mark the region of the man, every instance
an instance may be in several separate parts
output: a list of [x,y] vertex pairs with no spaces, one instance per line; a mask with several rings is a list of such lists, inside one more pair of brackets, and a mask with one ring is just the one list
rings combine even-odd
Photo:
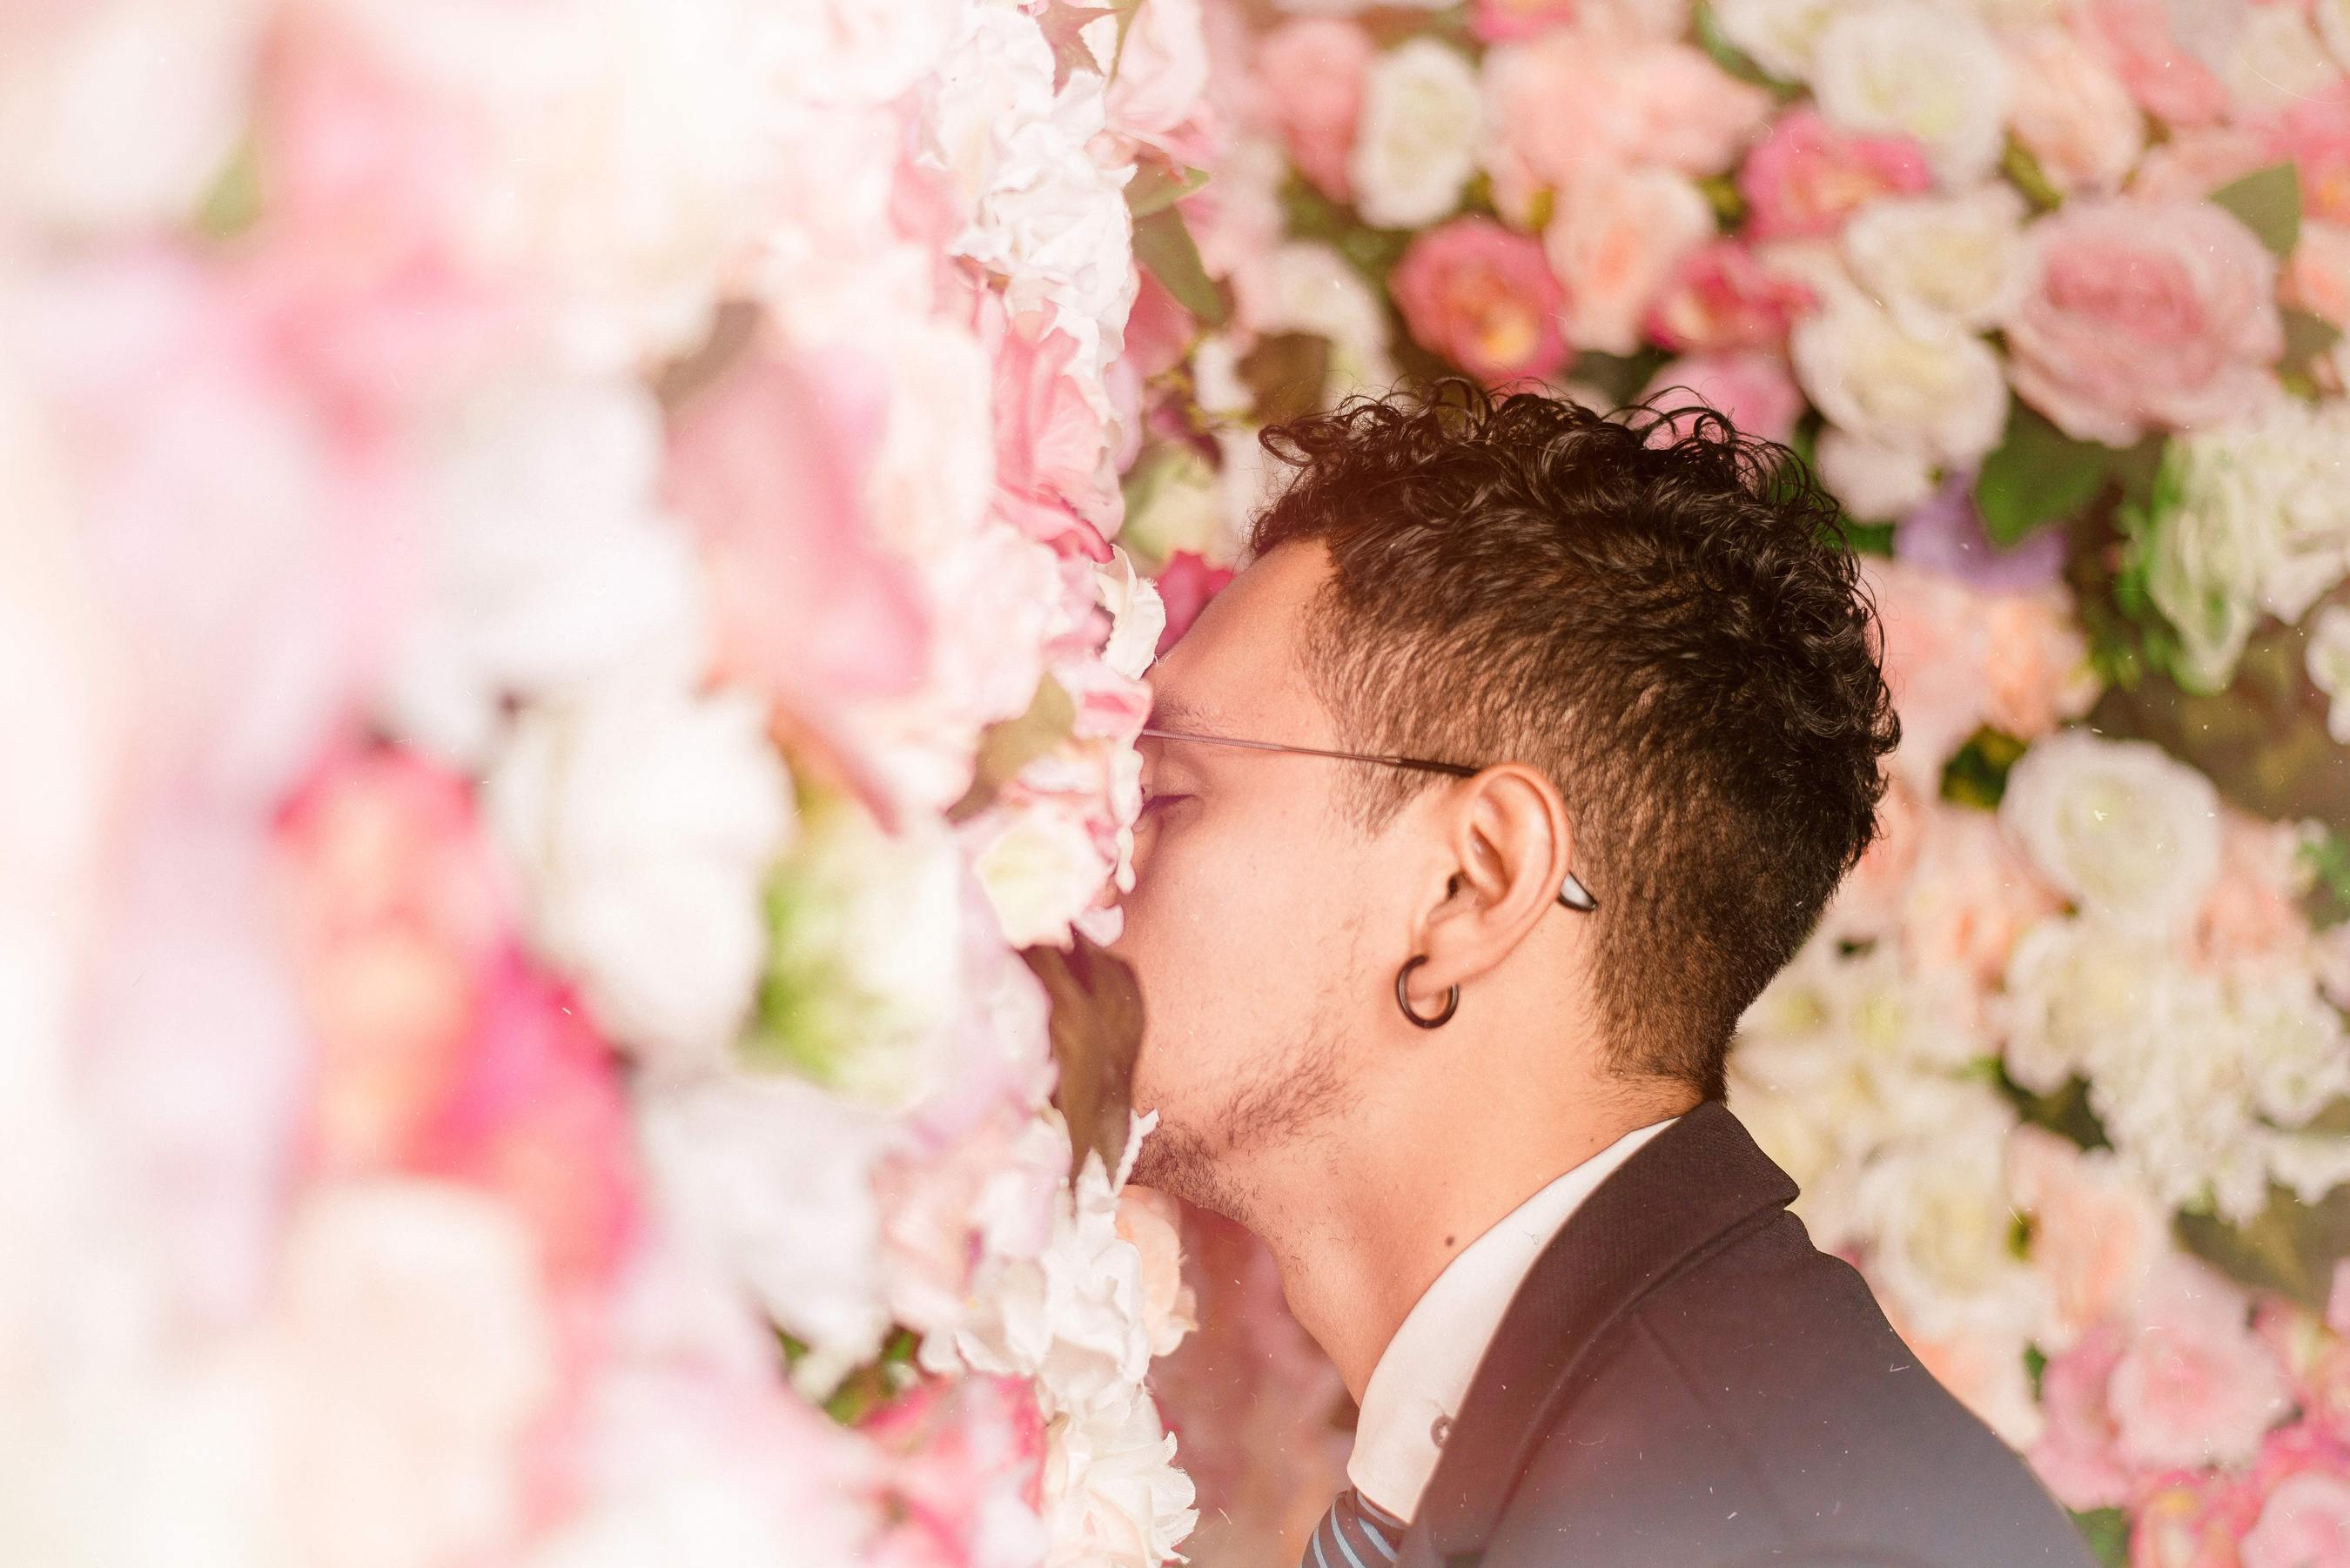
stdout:
[[1830,503],[1782,449],[1736,439],[1716,417],[1654,435],[1551,400],[1450,389],[1440,400],[1364,402],[1268,434],[1295,477],[1256,523],[1252,560],[1156,669],[1135,888],[1118,950],[1139,971],[1148,1014],[1134,1103],[1162,1116],[1134,1178],[1234,1218],[1267,1242],[1295,1316],[1331,1356],[1360,1407],[1349,1481],[1305,1552],[1307,1568],[1868,1564],[1983,1568],[2090,1562],[2064,1518],[2016,1459],[1918,1366],[1848,1265],[1816,1252],[1786,1207],[1796,1190],[1721,1105],[1724,1056],[1740,1013],[1796,950],[1874,832],[1882,758],[1898,739],[1869,610]]

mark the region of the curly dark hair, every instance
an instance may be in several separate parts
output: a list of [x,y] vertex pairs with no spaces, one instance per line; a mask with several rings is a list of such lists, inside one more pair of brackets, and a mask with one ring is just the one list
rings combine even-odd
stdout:
[[[1612,1068],[1627,1075],[1676,1079],[1718,1097],[1737,1019],[1813,930],[1828,898],[1875,836],[1884,757],[1899,731],[1881,670],[1881,633],[1832,501],[1787,448],[1740,435],[1713,410],[1636,408],[1608,417],[1535,392],[1496,398],[1471,383],[1448,380],[1422,394],[1364,399],[1263,431],[1263,446],[1295,472],[1253,525],[1253,554],[1307,539],[1326,545],[1335,566],[1302,628],[1309,674],[1349,748],[1477,762],[1514,759],[1544,770],[1562,789],[1575,829],[1575,869],[1598,898],[1593,981]],[[1348,764],[1345,809],[1364,832],[1378,831],[1431,775]]]

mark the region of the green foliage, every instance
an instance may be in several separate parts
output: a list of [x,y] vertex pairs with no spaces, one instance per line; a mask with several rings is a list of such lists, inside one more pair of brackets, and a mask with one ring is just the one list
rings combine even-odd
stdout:
[[1161,211],[1205,186],[1210,177],[1207,170],[1174,164],[1154,159],[1141,162],[1126,188],[1125,198],[1130,213],[1139,220]]
[[1067,692],[1048,675],[1041,679],[1028,708],[1020,716],[988,726],[981,737],[973,780],[963,796],[948,810],[949,821],[961,823],[983,811],[1004,784],[1029,763],[1053,750],[1072,733],[1076,716],[1075,703]]
[[1228,309],[1222,293],[1207,274],[1179,207],[1170,202],[1133,220],[1133,248],[1137,263],[1149,270],[1180,305],[1205,326],[1222,326],[1228,317]]
[[2048,1095],[2036,1095],[2014,1083],[2001,1068],[1996,1085],[2016,1108],[2021,1120],[2059,1134],[2084,1149],[2110,1147],[2104,1128],[2088,1103],[2086,1082],[2075,1077]]
[[1984,459],[1976,483],[1974,498],[1988,537],[1997,545],[2012,545],[2049,523],[2073,515],[2089,504],[2106,484],[2116,455],[2114,449],[2070,438],[2019,399],[2013,401],[2002,443]]
[[2213,192],[2210,199],[2242,221],[2272,253],[2281,258],[2289,256],[2297,245],[2303,215],[2297,169],[2292,161],[2269,166],[2243,176]]
[[1374,227],[1363,222],[1351,207],[1331,201],[1294,171],[1284,183],[1281,194],[1285,228],[1291,238],[1328,244],[1384,295],[1388,275],[1411,241],[1413,231]]
[[2035,155],[2012,135],[2007,140],[2000,168],[2011,183],[2040,212],[2053,211],[2063,203],[2063,194],[2049,179]]
[[2040,1400],[2048,1356],[2036,1344],[2027,1344],[2022,1354],[2023,1364],[2035,1403]]
[[2315,1313],[2324,1310],[2335,1262],[2350,1255],[2350,1187],[2342,1187],[2314,1204],[2303,1204],[2283,1188],[2272,1188],[2266,1208],[2250,1222],[2237,1227],[2209,1214],[2185,1213],[2175,1218],[2174,1231],[2180,1245],[2244,1284],[2285,1296]]
[[1623,356],[1587,351],[1576,358],[1572,369],[1575,379],[1598,389],[1615,405],[1619,407],[1632,402],[1670,359],[1665,351],[1651,348]]
[[257,141],[249,134],[241,140],[198,204],[194,223],[199,234],[214,241],[227,241],[242,235],[258,222],[263,209],[263,186]]
[[1946,765],[1940,784],[1941,796],[1953,804],[1994,811],[2002,798],[2010,769],[2025,753],[2027,742],[1989,726],[1978,730]]
[[[2314,878],[2305,909],[2314,925],[2324,929],[2350,919],[2350,835],[2337,827],[2329,829],[2302,851]],[[2340,770],[2350,774],[2350,754],[2336,763]],[[2345,788],[2350,790],[2350,778],[2345,778]]]
[[2106,1568],[2126,1568],[2129,1557],[2130,1527],[2127,1514],[2121,1509],[2109,1507],[2088,1511],[2071,1511],[2072,1520],[2092,1552]]
[[[822,1404],[827,1414],[842,1426],[857,1426],[920,1379],[913,1359],[919,1348],[919,1338],[911,1330],[900,1327],[893,1331],[876,1359],[851,1371]],[[795,1368],[807,1355],[809,1345],[795,1336],[778,1329],[777,1334],[786,1368]]]
[[1722,31],[1711,0],[1699,0],[1692,16],[1693,31],[1696,42],[1722,71],[1742,81],[1765,88],[1782,99],[1790,99],[1801,93],[1800,86],[1777,79],[1728,39]]

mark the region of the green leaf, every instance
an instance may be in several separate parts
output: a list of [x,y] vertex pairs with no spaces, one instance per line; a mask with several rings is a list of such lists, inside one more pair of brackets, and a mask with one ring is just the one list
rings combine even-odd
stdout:
[[1941,797],[1955,804],[1987,810],[1996,809],[2002,797],[2009,772],[2027,749],[2024,742],[2010,734],[1987,726],[1977,731],[1945,766],[1940,786]]
[[1113,1179],[1120,1163],[1129,1128],[1132,1073],[1143,1030],[1143,1002],[1132,968],[1078,931],[1072,931],[1073,947],[1066,951],[1045,945],[1023,949],[1021,956],[1044,986],[1050,1002],[1049,1034],[1059,1074],[1055,1096],[1072,1137],[1072,1179],[1082,1169],[1086,1153],[1096,1152]]
[[2331,828],[2302,848],[2302,857],[2313,871],[2314,882],[2308,899],[2310,919],[2321,929],[2328,929],[2350,918],[2350,837],[2338,828]]
[[1889,522],[1868,523],[1856,520],[1847,515],[1840,515],[1839,525],[1846,546],[1857,554],[1886,557],[1893,556],[1896,524]]
[[2297,244],[2302,219],[2301,193],[2295,164],[2288,161],[2247,174],[2212,192],[2210,199],[2242,221],[2272,253],[2282,258],[2290,254]]
[[1237,365],[1239,376],[1253,395],[1253,419],[1261,425],[1282,424],[1314,411],[1320,406],[1328,373],[1332,348],[1327,338],[1316,333],[1269,333]]
[[2063,196],[2049,179],[2036,156],[2022,143],[2010,136],[2003,152],[2001,168],[2010,182],[2041,212],[2052,211],[2062,204]]
[[2013,545],[2044,524],[2074,513],[2096,495],[2115,462],[2116,452],[2096,443],[2073,440],[2020,400],[2014,401],[2002,443],[1984,459],[1975,485],[1975,501],[1988,536],[1995,545]]
[[1178,303],[1205,326],[1222,326],[1227,315],[1224,300],[1207,273],[1179,209],[1171,204],[1134,221],[1133,244],[1136,260],[1154,275]]
[[195,229],[206,238],[220,241],[234,239],[250,229],[261,216],[263,198],[258,144],[249,133],[238,144],[199,202],[195,217]]
[[2126,1568],[2129,1555],[2130,1525],[2127,1514],[2119,1508],[2109,1507],[2087,1511],[2073,1511],[2070,1517],[2092,1552],[2106,1568]]
[[1070,695],[1048,675],[1041,679],[1028,708],[1018,717],[988,726],[981,738],[973,780],[964,794],[948,811],[949,821],[961,824],[986,808],[999,791],[1030,762],[1052,751],[1069,736],[1074,727],[1076,709]]
[[2249,1223],[2234,1227],[2210,1215],[2180,1214],[2173,1223],[2180,1245],[2243,1284],[2283,1295],[2314,1312],[2323,1312],[2328,1300],[2334,1264],[2350,1252],[2350,1187],[2342,1187],[2314,1204],[2302,1204],[2287,1189],[2272,1187],[2267,1207]]
[[2037,1344],[2026,1344],[2022,1354],[2025,1369],[2035,1402],[2040,1399],[2048,1357]]
[[1160,212],[1204,186],[1211,178],[1207,170],[1187,166],[1180,167],[1154,160],[1141,164],[1124,192],[1129,211],[1138,219]]
[[2312,313],[2295,308],[2285,308],[2282,313],[2285,340],[2285,350],[2280,367],[2288,372],[2304,368],[2332,348],[2343,337],[2342,329],[2331,322]]
[[[1036,18],[1039,29],[1051,47],[1055,64],[1054,86],[1056,92],[1065,88],[1073,73],[1079,70],[1097,75],[1102,74],[1099,63],[1081,34],[1091,23],[1118,14],[1110,8],[1070,4],[1067,0],[1049,0]],[[1124,40],[1121,22],[1120,43]]]

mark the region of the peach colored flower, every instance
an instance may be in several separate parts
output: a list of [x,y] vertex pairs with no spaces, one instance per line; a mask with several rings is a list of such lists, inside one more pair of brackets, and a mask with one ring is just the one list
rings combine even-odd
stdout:
[[1556,31],[1527,43],[1497,46],[1483,64],[1489,144],[1484,161],[1493,181],[1496,202],[1506,216],[1521,217],[1540,190],[1561,191],[1595,166],[1631,162],[1699,177],[1725,171],[1765,124],[1773,101],[1764,90],[1729,77],[1698,49],[1680,42],[1623,39],[1600,49],[1576,31]]
[[2145,125],[2140,109],[2103,57],[2072,33],[2054,26],[2036,28],[2007,42],[2012,81],[2011,128],[2056,188],[2069,194],[2116,192],[2137,161],[2145,143]]
[[2249,411],[2274,393],[2272,366],[2283,348],[2275,296],[2276,262],[2246,227],[2215,204],[2192,201],[2145,202],[2112,199],[2072,203],[2033,225],[2031,286],[2005,320],[2012,380],[2019,393],[2074,438],[2126,446],[2150,427],[2206,425]]
[[1650,338],[1671,351],[1714,352],[1745,349],[1783,349],[1792,323],[1814,305],[1815,293],[1801,279],[1775,271],[1741,241],[1722,239],[1702,244],[1680,259],[1649,312],[1645,327]]
[[[1662,366],[1639,396],[1664,408],[1699,401],[1728,417],[1739,433],[1783,442],[1789,439],[1805,403],[1783,358],[1766,353],[1744,352],[1688,356]],[[1685,431],[1686,421],[1660,427],[1660,431]]]
[[1852,135],[1834,129],[1814,111],[1803,108],[1783,116],[1738,171],[1738,186],[1749,207],[1746,235],[1754,240],[1832,234],[1855,210],[1882,195],[1922,193],[1933,184],[1923,148],[1908,137]]
[[2317,93],[2296,99],[2256,127],[2272,161],[2292,161],[2298,171],[2304,215],[2334,223],[2350,223],[2350,82],[2337,79]]
[[2240,1288],[2181,1254],[2167,1254],[2154,1266],[2136,1315],[2136,1329],[2114,1368],[2107,1393],[2115,1421],[2117,1451],[2129,1462],[2147,1469],[2242,1463],[2257,1454],[2262,1436],[2286,1413],[2290,1394],[2282,1366],[2247,1324],[2248,1304]]
[[1417,235],[1390,275],[1389,290],[1413,338],[1482,381],[1496,383],[1548,377],[1565,366],[1572,354],[1559,327],[1565,295],[1550,269],[1540,243],[1483,217],[1464,217]]
[[1324,194],[1341,202],[1352,199],[1348,168],[1361,111],[1364,77],[1378,47],[1359,26],[1340,17],[1292,17],[1266,33],[1257,47],[1253,63],[1268,110],[1299,171]]
[[2306,945],[2311,929],[2298,904],[2303,877],[2302,848],[2305,835],[2296,825],[2262,820],[2230,810],[2222,815],[2220,833],[2220,872],[2198,914],[2189,946],[2199,961],[2216,968],[2263,955],[2297,956]]
[[2178,41],[2170,24],[2171,10],[2163,0],[2084,0],[2072,12],[2082,38],[2105,57],[2108,65],[2140,105],[2173,126],[2194,127],[2213,124],[2225,117],[2230,106],[2228,89],[2209,67]]
[[1575,347],[1623,355],[1638,348],[1641,323],[1673,269],[1687,254],[1714,235],[1714,217],[1709,202],[1690,181],[1665,169],[1588,168],[1559,197],[1557,210],[1544,233],[1543,244],[1552,269],[1566,291],[1563,324],[1567,340]]
[[2319,1428],[2305,1424],[2273,1433],[2248,1485],[2259,1506],[2241,1541],[2241,1568],[2350,1568],[2350,1444]]
[[1985,989],[1995,984],[2023,930],[2063,908],[2063,901],[2012,846],[1990,812],[1934,802],[1927,805],[1928,820],[1901,912],[1900,930],[1903,952],[1917,967],[1957,971]]
[[2050,1348],[2066,1345],[2130,1303],[2168,1242],[2168,1216],[2109,1149],[2083,1150],[2067,1137],[2025,1124],[2012,1133],[2007,1152],[2009,1190],[2033,1220],[2032,1262],[2049,1284],[2052,1315]]

